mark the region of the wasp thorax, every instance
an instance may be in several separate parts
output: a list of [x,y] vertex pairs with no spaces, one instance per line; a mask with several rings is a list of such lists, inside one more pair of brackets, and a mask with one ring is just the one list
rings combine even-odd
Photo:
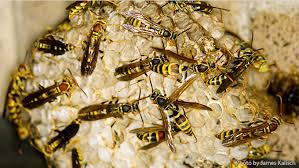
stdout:
[[160,90],[156,89],[155,89],[152,94],[151,93],[150,99],[155,100],[160,94],[161,96],[161,94]]
[[164,37],[168,37],[172,34],[167,30],[166,29],[163,33],[163,34]]
[[130,106],[127,104],[123,105],[122,108],[123,112],[129,112],[131,110],[131,106]]
[[163,105],[164,107],[166,103],[166,99],[163,97],[158,97],[157,100],[156,100],[158,105],[163,107]]
[[133,111],[140,111],[139,106],[139,104],[137,100],[136,103],[135,101],[132,105],[133,107]]
[[106,28],[106,23],[103,21],[97,21],[97,22],[93,27],[93,31],[96,32],[100,32],[105,30]]

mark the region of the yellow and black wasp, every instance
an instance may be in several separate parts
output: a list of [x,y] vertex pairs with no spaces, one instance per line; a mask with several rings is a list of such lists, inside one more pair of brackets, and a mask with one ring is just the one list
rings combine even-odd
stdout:
[[[165,128],[162,126],[155,126],[153,127],[139,128],[131,130],[130,133],[135,133],[140,140],[144,142],[148,142],[150,143],[140,148],[142,150],[146,150],[154,147],[167,140],[167,134]],[[172,130],[172,134],[174,135],[179,132],[182,131],[172,122],[170,123]]]
[[280,115],[284,121],[291,123],[294,123],[293,118],[299,115],[299,88],[298,75],[294,74],[289,74],[291,75],[280,73],[275,73],[272,77],[270,81],[270,83],[267,89],[268,94],[275,97],[278,97],[277,102],[279,104],[280,110],[279,108]]
[[81,1],[77,1],[71,4],[65,9],[69,11],[68,15],[69,17],[69,19],[71,19],[75,16],[81,14],[85,11],[96,6],[99,6],[105,3],[108,3],[114,5],[112,6],[116,6],[116,4],[115,4],[111,1],[104,1],[88,0],[85,0]]
[[[186,134],[190,136],[194,135],[192,130],[191,125],[187,117],[182,110],[179,109],[179,106],[183,106],[188,107],[195,108],[212,111],[212,109],[207,106],[203,105],[199,103],[191,102],[179,101],[177,100],[182,93],[196,80],[198,79],[199,75],[191,75],[187,80],[168,97],[164,95],[162,95],[160,90],[156,89],[152,90],[152,94],[149,96],[153,103],[158,105],[160,110],[161,114],[165,114],[165,112],[167,116],[165,117],[168,121],[170,119],[168,118],[173,118],[176,127]],[[168,135],[171,135],[171,127],[168,123]],[[174,150],[173,149],[171,148],[173,152]],[[166,112],[163,111],[165,110]]]
[[136,101],[132,103],[117,103],[119,102],[114,103],[110,102],[106,104],[98,104],[87,106],[81,109],[80,110],[78,113],[78,118],[84,121],[93,121],[107,118],[114,117],[122,117],[124,114],[134,112],[139,112],[138,101]]
[[3,117],[5,117],[6,113],[7,110],[8,112],[8,119],[12,124],[16,126],[19,138],[23,140],[28,138],[30,134],[29,128],[27,128],[27,124],[24,124],[22,118],[21,113],[25,110],[23,107],[22,103],[22,99],[28,94],[25,90],[25,80],[32,78],[33,76],[32,72],[28,66],[28,65],[24,64],[20,64],[17,70],[12,76],[11,82],[10,82],[6,97],[4,106]]
[[106,27],[106,22],[102,20],[97,20],[95,24],[94,24],[91,32],[86,43],[86,47],[84,48],[84,52],[83,59],[81,65],[81,74],[84,75],[91,75],[94,70],[95,69],[98,57],[100,41],[101,36],[102,38],[102,33],[105,31]]
[[230,11],[227,9],[221,8],[212,6],[212,5],[205,1],[196,0],[188,1],[184,1],[170,0],[172,1],[168,1],[167,4],[171,5],[171,6],[176,12],[181,11],[187,13],[191,13],[195,11],[199,11],[204,13],[207,14],[211,14],[214,8],[226,11]]
[[83,11],[87,10],[89,8],[94,6],[96,2],[95,0],[90,0],[92,1],[86,0],[82,1],[77,1],[69,5],[69,6],[65,9],[69,11],[68,15],[70,20],[72,18],[76,15],[83,13]]
[[[40,106],[45,104],[45,103],[54,101],[58,96],[65,94],[69,95],[74,89],[77,85],[79,87],[78,83],[77,82],[73,76],[72,75],[70,76],[65,76],[62,81],[61,83],[56,82],[55,84],[50,86],[46,88],[40,86],[40,90],[39,90],[35,92],[31,93],[25,97],[22,101],[22,103],[25,108],[32,109]],[[81,90],[84,92],[82,89]]]
[[222,145],[227,147],[231,147],[243,144],[255,139],[265,138],[266,135],[270,134],[276,130],[279,126],[281,123],[280,119],[276,117],[273,117],[269,120],[261,120],[249,123],[247,128],[243,128],[235,129],[221,132],[221,133],[215,135],[216,137],[222,141]]
[[[206,59],[205,59],[200,62],[193,63],[190,65],[189,66],[190,71],[196,73],[201,73],[212,72],[210,71],[215,70],[218,68],[226,66],[229,61],[229,59],[233,57],[233,56],[227,48],[219,48],[212,52],[210,52],[206,55]],[[223,58],[225,58],[221,61],[219,61]]]
[[227,66],[226,70],[217,76],[211,77],[207,82],[208,84],[213,85],[220,85],[217,90],[218,91],[215,92],[220,93],[224,91],[242,74],[248,67],[252,65],[257,64],[259,65],[260,71],[265,71],[263,70],[265,63],[266,65],[266,60],[264,56],[260,54],[253,49],[247,46],[250,46],[246,43],[244,42],[240,44],[240,50],[238,54],[238,57],[233,58],[229,64]]
[[72,167],[75,168],[82,168],[82,164],[83,160],[82,155],[78,149],[77,148],[73,148],[71,152],[72,163]]
[[119,80],[128,81],[147,73],[147,72],[151,70],[152,71],[161,74],[165,76],[170,76],[176,78],[180,75],[181,75],[188,70],[188,66],[181,65],[177,63],[169,63],[169,61],[166,55],[174,58],[177,59],[193,63],[197,62],[196,61],[190,58],[183,56],[182,56],[171,51],[158,48],[154,47],[151,47],[155,50],[161,53],[162,53],[162,55],[158,57],[148,58],[128,64],[123,65],[115,69],[115,73],[114,74],[117,78]]
[[247,159],[255,160],[259,160],[263,158],[268,154],[269,154],[271,150],[271,146],[270,145],[266,143],[266,144],[263,145],[259,147],[255,147],[251,146],[249,147],[248,152]]
[[159,57],[148,58],[128,64],[126,64],[116,68],[115,71],[114,75],[116,76],[118,80],[124,81],[128,81],[138,77],[146,73],[152,69],[150,68],[156,65],[165,63],[169,61],[167,57],[163,55]]
[[[141,100],[145,98],[141,98],[140,100],[141,92],[141,90],[140,90],[138,99],[131,103],[127,102],[128,103],[118,103],[118,99],[114,102],[111,101],[107,103],[105,102],[104,102],[100,104],[90,105],[83,108],[79,110],[78,114],[78,118],[84,121],[92,121],[104,119],[112,117],[117,117],[115,118],[121,117],[126,114],[134,112],[138,112],[140,115],[139,102]],[[141,116],[142,122],[143,120]]]
[[46,53],[50,53],[54,55],[55,56],[59,55],[63,55],[65,52],[70,51],[74,49],[74,46],[72,44],[68,44],[54,38],[53,35],[47,35],[45,38],[41,39],[38,40],[34,42],[34,47],[38,49],[40,51],[42,51]]
[[73,122],[61,131],[58,131],[58,135],[53,138],[46,144],[42,150],[42,152],[45,156],[49,156],[58,149],[66,146],[71,139],[76,135],[79,130],[81,122],[79,119],[74,119],[76,120],[72,121]]
[[128,17],[127,17],[125,22],[123,25],[123,27],[132,32],[138,34],[142,35],[160,37],[164,37],[175,41],[177,38],[177,33],[173,31],[171,31],[156,23],[151,20],[140,13],[139,13],[131,11],[127,13]]

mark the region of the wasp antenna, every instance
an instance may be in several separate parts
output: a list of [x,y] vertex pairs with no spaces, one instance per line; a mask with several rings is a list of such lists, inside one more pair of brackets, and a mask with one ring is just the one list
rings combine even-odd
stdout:
[[84,94],[84,95],[88,97],[88,96],[85,91],[81,88],[73,75],[70,69],[68,67],[67,69],[71,76],[76,85],[77,85]]
[[222,11],[222,10],[225,11],[229,12],[231,10],[228,9],[217,7],[212,6],[212,8],[218,9]]
[[178,34],[178,36],[179,36],[185,32],[191,29],[191,25],[190,27]]
[[264,50],[264,48],[260,48],[255,50],[254,51]]
[[168,2],[165,3],[165,4],[160,7],[161,8],[162,8],[168,4]]
[[279,115],[282,116],[282,97],[280,95],[276,95],[276,97],[278,97],[280,102],[279,105]]
[[140,116],[142,123],[142,127],[144,127],[144,122],[143,118],[139,109],[139,104],[141,93],[141,89],[139,86],[140,91],[139,92],[139,96],[137,102],[138,100],[138,112]]
[[152,74],[148,75],[151,87],[152,91],[152,94],[154,92],[153,87],[150,76]]
[[252,49],[253,41],[253,37],[254,35],[252,30],[251,33],[251,44],[250,45]]
[[165,45],[163,40],[161,40],[163,49],[165,50]]
[[[140,79],[136,82],[129,85],[131,85],[136,84],[144,80],[145,79]],[[117,92],[123,91],[121,90],[126,89],[126,87],[122,88]],[[129,87],[129,86],[128,85],[128,87]]]
[[88,97],[88,96],[84,90],[80,87],[79,86],[80,90],[84,93],[84,95]]

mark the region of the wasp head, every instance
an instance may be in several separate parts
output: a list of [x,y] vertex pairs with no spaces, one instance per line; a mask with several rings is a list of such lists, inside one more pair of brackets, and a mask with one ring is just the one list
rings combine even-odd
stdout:
[[206,14],[210,14],[212,12],[213,8],[210,4],[204,1],[199,1],[197,0],[193,2],[192,5],[191,5],[194,11],[200,11],[205,13]]
[[242,42],[239,44],[240,48],[240,50],[245,50],[246,48],[250,48],[250,45],[246,42],[242,41],[244,42]]
[[152,100],[155,100],[160,94],[161,96],[161,91],[157,89],[156,89],[154,90],[153,91],[153,92],[150,96],[151,101]]
[[267,61],[264,56],[260,55],[256,55],[255,57],[254,55],[252,62],[253,62],[253,66],[259,70],[259,72],[267,72],[269,69],[267,62]]
[[24,77],[27,76],[31,76],[32,74],[32,72],[30,68],[25,64],[20,64],[17,71],[18,71],[19,75],[20,76]]

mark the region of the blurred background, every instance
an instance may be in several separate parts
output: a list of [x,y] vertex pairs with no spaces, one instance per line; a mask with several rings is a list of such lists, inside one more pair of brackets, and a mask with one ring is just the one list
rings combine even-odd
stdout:
[[[222,16],[225,28],[238,34],[246,41],[250,41],[252,31],[254,35],[253,42],[253,46],[257,48],[263,48],[265,53],[268,57],[270,64],[276,62],[280,70],[288,72],[292,66],[298,71],[299,65],[299,25],[299,0],[262,0],[250,1],[245,0],[241,1],[211,1],[212,5],[223,8],[230,9],[230,12],[222,12]],[[33,41],[37,39],[47,30],[61,22],[66,16],[65,8],[72,2],[68,1],[0,1],[0,24],[2,32],[0,35],[0,58],[2,62],[0,69],[0,108],[3,109],[4,101],[11,74],[13,73],[18,64],[22,63],[27,50],[31,47]],[[1,118],[0,125],[1,134],[0,145],[0,167],[45,167],[45,161],[32,149],[27,145],[23,145],[23,156],[17,153],[19,145],[14,130],[7,121]],[[279,130],[281,150],[288,151],[282,158],[290,160],[299,160],[299,147],[298,124],[295,126],[287,126]],[[215,16],[221,18],[221,13],[216,11]]]

